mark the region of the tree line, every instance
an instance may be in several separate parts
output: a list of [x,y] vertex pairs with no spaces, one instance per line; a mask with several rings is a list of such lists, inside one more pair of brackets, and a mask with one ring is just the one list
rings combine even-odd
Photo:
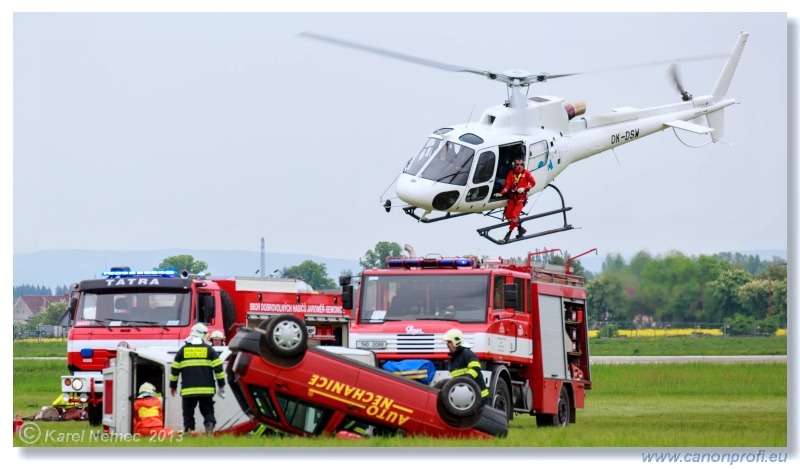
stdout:
[[[767,330],[787,324],[787,261],[777,257],[767,261],[756,256],[725,252],[712,255],[687,256],[679,252],[672,252],[662,256],[653,256],[646,251],[641,251],[627,261],[619,254],[607,254],[600,275],[585,271],[579,260],[570,261],[570,273],[586,277],[588,319],[596,323],[630,323],[637,327],[668,327],[672,324],[702,323],[715,325],[724,322],[735,326],[763,325]],[[308,260],[276,271],[276,277],[300,279],[317,291],[338,289],[338,282],[330,278],[325,264]],[[387,257],[402,255],[405,249],[395,242],[380,241],[359,259],[361,269],[382,268]],[[164,259],[155,269],[172,268],[176,270],[207,274],[208,264],[189,255],[176,255]],[[545,248],[532,251],[532,261],[564,266],[571,257],[568,252],[555,254]],[[19,295],[52,295],[51,289],[41,286],[24,285],[14,288],[15,302]],[[35,323],[50,324],[57,311],[49,311]],[[55,295],[69,293],[69,287],[56,288]],[[339,275],[354,275],[348,269]],[[525,262],[528,258],[516,258],[517,262]]]
[[707,324],[730,324],[737,328],[752,324],[764,326],[765,331],[786,325],[787,315],[787,261],[777,257],[767,261],[755,256],[727,253],[711,255],[687,256],[679,252],[672,252],[663,256],[654,256],[643,250],[627,261],[618,254],[608,255],[603,264],[602,273],[587,283],[587,305],[590,319],[597,321],[626,322],[645,327],[668,327],[672,324],[700,323]]

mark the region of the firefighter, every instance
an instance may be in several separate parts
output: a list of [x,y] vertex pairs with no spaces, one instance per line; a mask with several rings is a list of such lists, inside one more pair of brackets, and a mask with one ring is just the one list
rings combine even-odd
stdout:
[[505,186],[500,192],[495,194],[495,197],[501,197],[510,192],[509,199],[505,208],[504,213],[505,219],[509,221],[509,230],[503,239],[500,243],[504,244],[508,242],[514,229],[518,227],[518,233],[516,238],[522,238],[526,232],[519,221],[520,215],[527,201],[527,192],[535,186],[535,180],[531,174],[524,166],[524,157],[519,157],[514,159],[514,167],[507,173]]
[[156,389],[154,385],[148,382],[144,382],[139,388],[139,394],[134,402],[133,423],[133,433],[137,435],[149,436],[152,435],[166,435],[173,434],[171,430],[164,427],[164,418],[161,399],[156,396]]
[[224,336],[222,332],[218,330],[214,330],[209,336],[211,343],[212,346],[222,346],[224,343]]
[[181,379],[181,391],[184,427],[184,432],[193,432],[195,428],[194,412],[198,405],[204,420],[204,426],[206,433],[212,432],[216,423],[214,411],[215,380],[221,396],[224,392],[225,376],[221,359],[211,345],[205,342],[208,331],[204,324],[197,324],[192,329],[191,334],[185,345],[178,351],[171,366],[170,381],[170,389],[171,395],[176,396],[179,376]]
[[481,364],[474,352],[468,348],[464,346],[464,334],[458,329],[450,329],[444,335],[443,339],[446,343],[449,350],[450,359],[449,362],[449,369],[451,378],[462,376],[468,376],[475,380],[481,391],[481,401],[484,406],[488,402],[489,392],[484,380],[481,370]]

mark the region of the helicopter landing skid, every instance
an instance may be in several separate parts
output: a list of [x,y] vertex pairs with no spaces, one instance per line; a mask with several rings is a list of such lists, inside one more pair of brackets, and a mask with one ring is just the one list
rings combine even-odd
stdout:
[[406,214],[423,223],[430,223],[454,218],[466,215],[469,215],[473,213],[455,213],[447,212],[443,215],[430,218],[425,215],[420,216],[415,213],[417,207],[410,206],[408,207],[404,207],[403,209]]
[[568,224],[566,220],[566,212],[572,209],[572,207],[561,207],[563,208],[519,218],[519,223],[534,219],[541,218],[561,213],[564,214],[564,226],[521,236],[511,236],[508,241],[493,238],[488,232],[496,229],[509,226],[510,222],[506,222],[481,228],[477,230],[479,235],[486,238],[494,243],[499,245],[508,244],[525,240],[555,233],[575,229],[572,225]]

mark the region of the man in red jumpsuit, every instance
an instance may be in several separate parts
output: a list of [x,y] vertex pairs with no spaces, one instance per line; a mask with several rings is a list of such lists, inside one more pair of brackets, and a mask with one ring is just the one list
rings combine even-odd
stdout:
[[512,231],[518,227],[518,231],[517,238],[521,238],[526,232],[519,222],[519,217],[527,201],[527,192],[535,186],[535,180],[529,171],[524,168],[524,158],[516,158],[514,162],[514,166],[507,174],[505,186],[495,197],[501,197],[508,193],[510,193],[508,202],[504,211],[504,216],[509,222],[509,230],[501,242],[503,244],[509,241]]

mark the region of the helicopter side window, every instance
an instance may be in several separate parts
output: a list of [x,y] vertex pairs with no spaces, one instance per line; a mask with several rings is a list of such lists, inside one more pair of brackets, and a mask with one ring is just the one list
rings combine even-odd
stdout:
[[496,157],[494,153],[495,152],[487,151],[480,154],[473,179],[473,184],[479,184],[491,180],[494,175],[495,161]]
[[528,162],[528,166],[529,170],[534,171],[545,166],[548,161],[549,149],[546,141],[541,141],[530,145],[530,150]]

